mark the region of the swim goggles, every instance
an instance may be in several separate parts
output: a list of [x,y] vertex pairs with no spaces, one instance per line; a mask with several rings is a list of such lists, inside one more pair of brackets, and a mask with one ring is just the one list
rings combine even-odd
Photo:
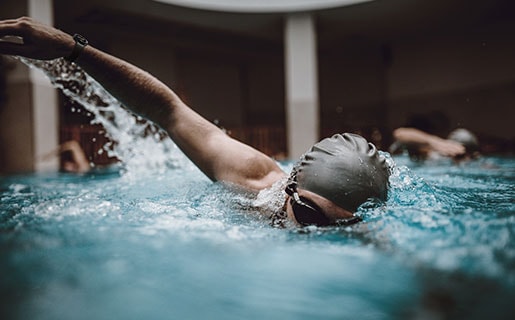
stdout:
[[331,221],[314,202],[308,199],[299,195],[297,191],[297,185],[296,181],[291,181],[284,190],[291,197],[290,202],[295,218],[301,225],[306,226],[310,225],[323,226],[335,225],[340,226],[350,226],[363,220],[359,217],[355,216],[345,219],[339,219],[335,221]]

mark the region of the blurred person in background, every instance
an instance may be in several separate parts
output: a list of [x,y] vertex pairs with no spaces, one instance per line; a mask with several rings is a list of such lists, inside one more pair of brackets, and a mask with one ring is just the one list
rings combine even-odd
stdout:
[[411,116],[406,126],[395,129],[393,132],[394,143],[389,148],[390,153],[397,154],[406,150],[411,159],[417,161],[444,158],[450,158],[457,162],[465,160],[476,159],[479,155],[479,143],[477,137],[469,130],[462,128],[458,128],[452,131],[444,138],[442,133],[448,126],[448,122],[445,116],[437,112],[426,115],[417,115]]

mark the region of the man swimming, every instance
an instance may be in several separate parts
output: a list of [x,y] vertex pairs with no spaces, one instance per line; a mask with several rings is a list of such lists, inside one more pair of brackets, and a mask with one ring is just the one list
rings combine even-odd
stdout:
[[373,145],[360,136],[352,134],[339,134],[318,142],[304,155],[288,176],[274,160],[257,150],[232,138],[214,124],[208,121],[186,105],[171,89],[148,73],[135,66],[95,48],[79,35],[72,36],[60,30],[40,23],[26,17],[22,18],[0,21],[0,37],[17,37],[24,40],[15,42],[5,41],[0,42],[0,54],[15,55],[41,60],[64,58],[79,65],[127,108],[155,123],[166,131],[179,148],[212,180],[233,184],[257,192],[276,189],[284,195],[281,206],[272,210],[274,220],[290,220],[301,225],[316,225],[321,226],[339,224],[347,225],[360,221],[354,214],[359,206],[371,198],[386,200],[389,172],[385,161]]
[[395,153],[399,149],[406,148],[410,157],[415,160],[436,159],[440,157],[447,157],[452,159],[456,162],[477,158],[479,155],[479,145],[477,137],[473,133],[466,129],[462,128],[458,128],[452,131],[445,139],[438,136],[413,127],[402,127],[394,130],[393,135],[395,139],[394,143],[390,148],[390,152]]

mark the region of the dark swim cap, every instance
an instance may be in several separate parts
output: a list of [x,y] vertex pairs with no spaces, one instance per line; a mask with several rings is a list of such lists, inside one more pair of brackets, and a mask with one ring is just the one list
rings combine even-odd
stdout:
[[459,128],[454,130],[449,134],[448,139],[451,140],[461,143],[465,148],[467,154],[471,154],[479,150],[479,145],[477,137],[471,132],[468,130],[463,128]]
[[354,213],[359,206],[371,198],[375,198],[385,201],[387,197],[389,171],[384,157],[380,156],[375,146],[360,136],[355,134],[344,133],[335,135],[330,138],[324,139],[316,144],[303,156],[295,167],[293,173],[296,177],[298,187],[315,193],[333,202],[342,208]]

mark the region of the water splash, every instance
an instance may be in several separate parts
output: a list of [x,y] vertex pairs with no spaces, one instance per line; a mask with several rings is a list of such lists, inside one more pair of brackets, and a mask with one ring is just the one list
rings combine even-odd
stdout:
[[105,135],[112,141],[103,146],[100,152],[106,151],[108,156],[120,158],[126,172],[134,174],[139,172],[160,171],[170,167],[186,167],[190,163],[164,131],[152,123],[132,113],[123,107],[121,103],[115,98],[90,76],[78,66],[61,58],[47,61],[36,60],[18,57],[18,59],[30,67],[42,71],[50,80],[53,85],[62,91],[64,95],[83,106],[93,117],[90,123],[103,125],[105,131]]
[[429,184],[421,177],[415,174],[405,165],[400,165],[396,163],[389,153],[385,152],[379,152],[384,157],[390,173],[389,182],[389,196],[388,205],[401,206],[405,208],[414,207],[424,207],[431,208],[431,210],[442,207],[443,203],[441,198],[437,197],[436,193],[433,187]]

